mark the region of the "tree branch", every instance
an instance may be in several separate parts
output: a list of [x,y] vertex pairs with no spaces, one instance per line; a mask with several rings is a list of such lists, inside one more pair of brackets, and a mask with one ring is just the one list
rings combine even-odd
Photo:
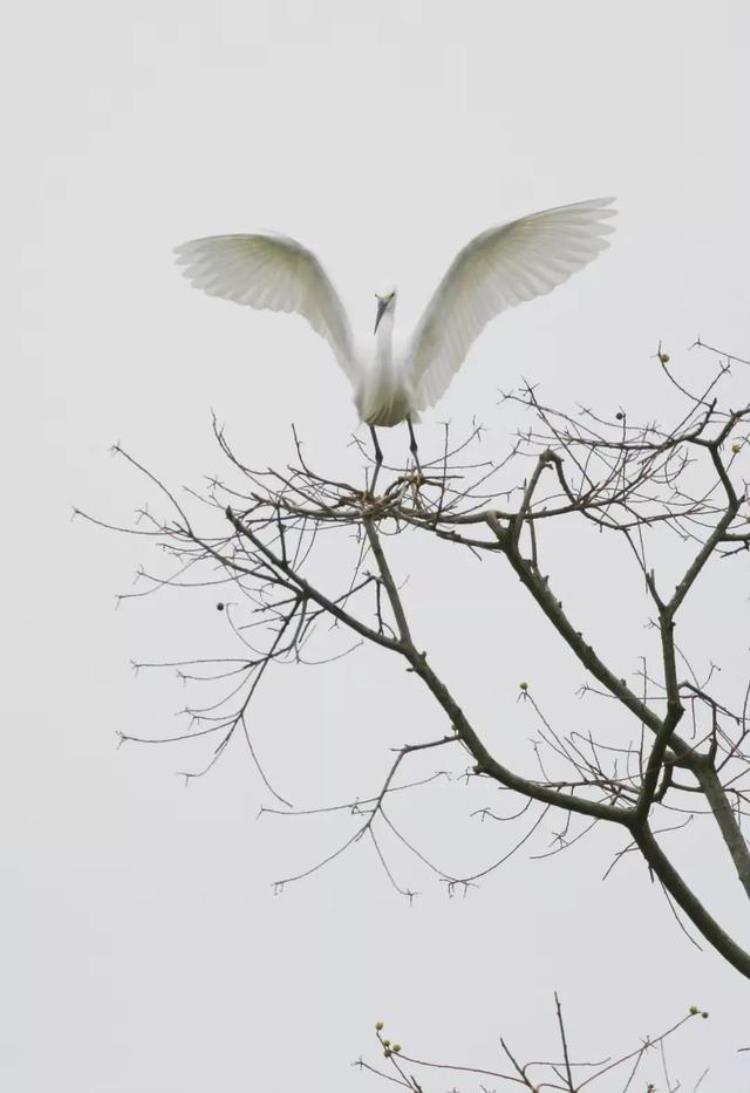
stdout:
[[647,823],[640,823],[631,827],[633,838],[650,867],[669,893],[705,938],[730,964],[746,978],[750,978],[750,953],[737,944],[722,928],[705,908],[682,878],[660,847]]

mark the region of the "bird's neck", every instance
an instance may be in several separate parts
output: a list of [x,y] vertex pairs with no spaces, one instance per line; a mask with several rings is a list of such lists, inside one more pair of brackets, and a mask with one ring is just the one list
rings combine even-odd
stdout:
[[394,319],[393,311],[390,311],[383,315],[376,331],[376,351],[375,358],[378,371],[382,373],[391,373],[393,369],[393,341]]

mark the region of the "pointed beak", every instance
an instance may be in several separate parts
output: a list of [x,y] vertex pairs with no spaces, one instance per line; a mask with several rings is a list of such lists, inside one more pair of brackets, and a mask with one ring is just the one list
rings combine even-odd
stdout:
[[378,297],[376,318],[374,328],[374,333],[377,332],[378,326],[389,304],[389,299],[383,299]]

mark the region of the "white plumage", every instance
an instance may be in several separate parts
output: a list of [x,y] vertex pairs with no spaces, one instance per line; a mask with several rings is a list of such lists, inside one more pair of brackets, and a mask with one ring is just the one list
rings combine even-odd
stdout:
[[177,258],[191,284],[209,294],[256,308],[300,313],[329,345],[352,386],[360,418],[371,426],[391,426],[405,420],[412,423],[420,410],[432,406],[442,397],[473,343],[488,322],[505,309],[548,292],[594,259],[608,244],[606,237],[613,229],[607,220],[614,215],[611,197],[550,209],[490,229],[477,236],[458,253],[430,300],[412,336],[404,341],[402,351],[394,351],[393,335],[396,291],[379,297],[375,333],[356,340],[340,298],[316,256],[293,239],[279,235],[225,235],[193,240],[176,248]]

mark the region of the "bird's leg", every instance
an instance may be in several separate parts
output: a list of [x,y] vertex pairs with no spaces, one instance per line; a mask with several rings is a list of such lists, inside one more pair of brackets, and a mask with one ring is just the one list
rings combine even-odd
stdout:
[[406,419],[410,437],[410,451],[413,457],[417,472],[420,479],[424,478],[418,456],[418,447],[411,420],[411,419],[408,415]]
[[374,449],[375,459],[375,470],[370,488],[370,493],[374,495],[375,486],[383,460],[383,456],[374,426],[369,426]]

